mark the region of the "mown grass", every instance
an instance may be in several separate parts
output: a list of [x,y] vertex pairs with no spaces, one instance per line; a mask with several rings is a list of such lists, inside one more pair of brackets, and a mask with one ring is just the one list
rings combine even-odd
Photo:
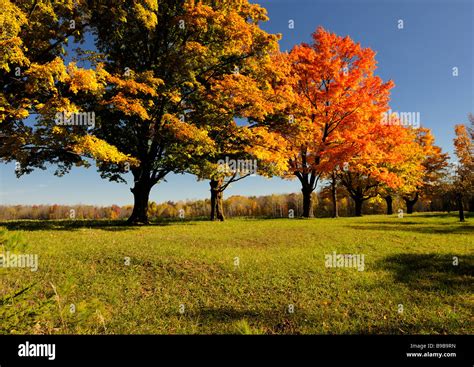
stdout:
[[[35,284],[26,294],[5,302],[10,315],[0,323],[0,333],[99,333],[122,334],[230,333],[295,334],[418,334],[473,333],[474,224],[458,223],[455,216],[436,214],[417,214],[401,219],[396,216],[368,216],[360,218],[320,219],[234,219],[221,223],[198,221],[161,223],[140,227],[127,227],[118,222],[22,221],[0,223],[14,233],[19,233],[28,245],[28,253],[38,253],[40,268],[36,273],[25,269],[1,269],[0,296],[31,283]],[[325,255],[334,251],[341,254],[365,254],[365,269],[325,268]],[[459,258],[459,265],[453,265],[453,257]],[[292,304],[295,312],[288,312]]]

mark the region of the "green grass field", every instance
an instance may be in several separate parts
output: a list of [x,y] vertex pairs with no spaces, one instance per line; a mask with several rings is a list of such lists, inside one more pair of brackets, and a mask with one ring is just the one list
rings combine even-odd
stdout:
[[[276,334],[418,334],[473,333],[474,226],[471,222],[459,223],[455,215],[417,214],[400,219],[396,216],[367,216],[360,218],[318,219],[232,219],[222,223],[199,221],[164,223],[141,227],[126,227],[117,222],[21,221],[0,223],[12,233],[19,233],[28,246],[26,252],[40,255],[38,272],[27,269],[0,269],[1,333],[24,333],[189,334],[253,333]],[[355,268],[326,268],[325,254],[365,254],[365,270],[360,272]],[[28,291],[13,299],[4,296],[33,283]],[[458,257],[459,265],[453,265],[453,257]]]

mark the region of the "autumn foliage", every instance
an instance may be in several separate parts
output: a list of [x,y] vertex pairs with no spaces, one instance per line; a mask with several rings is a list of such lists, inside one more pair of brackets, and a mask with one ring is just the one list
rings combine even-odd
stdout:
[[[312,36],[312,41],[295,46],[290,52],[280,52],[278,45],[279,36],[265,32],[259,25],[268,20],[265,8],[247,1],[137,0],[120,2],[109,0],[81,1],[19,1],[1,0],[0,79],[0,158],[5,162],[18,162],[17,176],[54,164],[58,175],[66,174],[74,165],[88,167],[94,162],[102,178],[123,183],[127,173],[132,173],[134,204],[129,223],[148,223],[150,191],[170,173],[189,173],[210,181],[212,219],[224,219],[223,191],[231,184],[249,176],[249,172],[222,170],[222,161],[228,159],[257,161],[257,175],[297,179],[301,183],[303,217],[313,217],[313,193],[321,182],[331,180],[333,184],[333,203],[337,204],[337,191],[343,188],[355,203],[355,215],[362,214],[362,203],[376,197],[400,194],[411,207],[419,197],[427,196],[442,174],[447,158],[434,143],[434,138],[428,129],[415,129],[381,123],[382,116],[388,109],[393,81],[383,81],[376,73],[375,51],[361,46],[349,37],[341,37],[320,27]],[[473,168],[465,131],[458,126],[456,148],[462,167]],[[58,112],[69,116],[93,111],[95,120],[92,126],[57,124]],[[69,43],[81,44],[87,34],[94,43],[94,50],[78,49],[73,60],[67,63]],[[469,181],[460,170],[462,186]]]
[[359,159],[358,166],[360,170],[370,170],[372,176],[378,180],[396,180],[395,176],[387,174],[387,169],[376,164],[388,156],[382,152],[383,141],[391,140],[391,134],[395,134],[394,145],[397,141],[395,131],[380,125],[381,114],[388,109],[389,92],[394,83],[389,81],[385,83],[374,74],[376,67],[375,52],[368,48],[363,48],[348,37],[341,37],[320,28],[313,34],[313,43],[295,46],[290,53],[281,55],[286,68],[277,82],[287,98],[285,105],[260,124],[266,126],[273,132],[277,132],[285,141],[282,157],[288,164],[286,177],[297,177],[301,184],[304,201],[304,217],[312,217],[312,208],[311,195],[320,180],[357,155],[367,157],[373,155],[373,159],[363,163]]

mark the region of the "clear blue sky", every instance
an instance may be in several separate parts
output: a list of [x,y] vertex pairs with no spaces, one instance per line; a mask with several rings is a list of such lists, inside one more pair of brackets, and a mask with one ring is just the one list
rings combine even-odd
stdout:
[[[420,112],[422,125],[432,129],[438,144],[447,152],[452,153],[453,126],[458,123],[466,123],[468,112],[474,112],[473,37],[473,0],[375,0],[371,1],[341,0],[324,1],[314,0],[261,0],[256,2],[267,8],[270,20],[262,27],[270,33],[282,33],[281,50],[289,50],[299,42],[309,42],[311,33],[320,25],[340,35],[348,35],[365,47],[370,47],[377,52],[378,73],[384,80],[393,79],[396,85],[392,92],[391,106],[393,111]],[[0,204],[74,204],[119,205],[130,204],[134,201],[127,185],[101,180],[95,169],[75,168],[67,175],[61,178],[53,176],[53,170],[37,171],[18,180],[14,174],[14,165],[0,164]],[[195,199],[209,197],[209,186],[207,181],[198,182],[191,175],[169,175],[166,182],[159,183],[152,191],[150,199],[156,201]],[[258,195],[295,192],[300,190],[299,182],[250,177],[235,184],[226,191],[226,195]],[[460,73],[456,78],[452,75],[452,67],[457,67]],[[397,29],[400,18],[404,23],[404,29]],[[294,29],[288,29],[289,20],[294,20]]]

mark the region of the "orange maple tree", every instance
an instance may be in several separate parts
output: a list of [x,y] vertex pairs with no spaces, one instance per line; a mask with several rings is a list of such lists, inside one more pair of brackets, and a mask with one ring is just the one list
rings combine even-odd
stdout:
[[417,185],[402,186],[399,191],[405,202],[408,214],[413,213],[413,207],[422,195],[427,196],[436,189],[440,179],[445,173],[444,170],[448,165],[447,161],[449,157],[446,153],[442,153],[442,149],[434,144],[435,140],[431,130],[426,128],[420,128],[416,130],[417,133],[415,141],[421,148],[423,153],[422,168],[422,176]]
[[293,48],[290,53],[280,55],[280,59],[289,66],[281,68],[282,74],[276,82],[285,93],[288,99],[286,105],[276,113],[270,115],[262,125],[269,127],[269,131],[278,131],[286,141],[283,158],[287,160],[288,168],[286,177],[297,177],[302,186],[303,200],[303,217],[312,217],[312,194],[321,178],[332,171],[370,143],[367,138],[375,121],[379,121],[382,113],[388,109],[389,91],[393,85],[391,81],[384,83],[374,72],[376,68],[375,52],[368,48],[363,48],[348,37],[342,37],[319,28],[313,35],[313,42],[309,44],[304,43]]
[[[474,194],[474,153],[473,130],[469,131],[467,127],[463,124],[459,124],[455,126],[455,137],[454,139],[455,153],[458,159],[456,167],[455,178],[453,183],[457,206],[458,206],[459,216],[461,222],[465,222],[463,199],[472,197]],[[474,124],[474,119],[470,115],[471,122]]]
[[345,167],[336,169],[336,174],[355,204],[355,216],[362,216],[362,206],[365,201],[380,195],[380,191],[395,190],[403,186],[412,188],[419,184],[422,176],[422,150],[415,140],[415,133],[411,128],[407,128],[400,125],[385,125],[373,120],[372,129],[365,135],[366,143],[346,162]]

